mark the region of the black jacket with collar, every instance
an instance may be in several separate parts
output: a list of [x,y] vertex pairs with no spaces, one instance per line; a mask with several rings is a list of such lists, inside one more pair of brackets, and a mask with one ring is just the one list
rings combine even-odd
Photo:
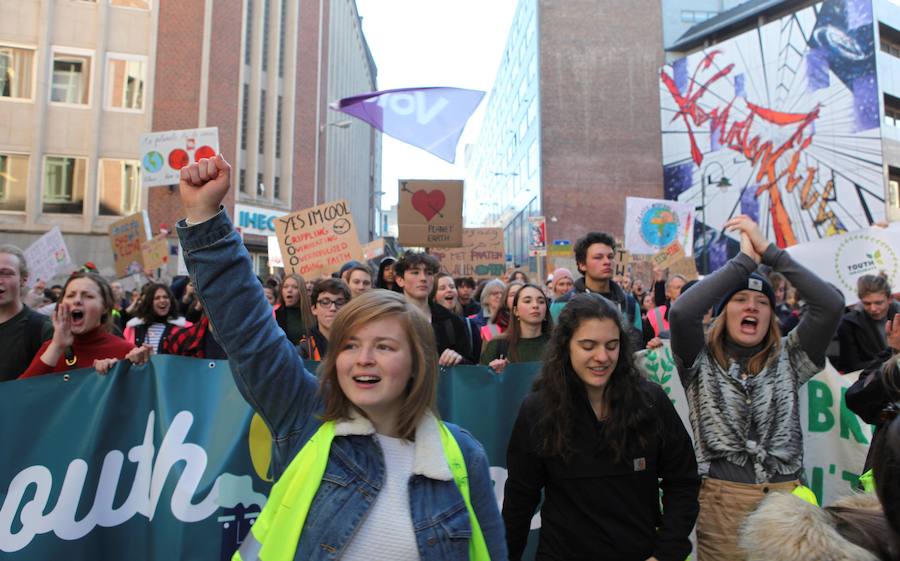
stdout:
[[[887,347],[879,332],[877,325],[868,316],[860,306],[856,306],[844,316],[838,330],[838,336],[840,348],[840,360],[839,369],[845,372],[850,372],[868,368],[876,364],[879,356]],[[891,301],[886,318],[891,320],[900,309],[900,304]]]
[[429,299],[429,306],[431,313],[431,322],[436,340],[438,357],[448,348],[462,355],[464,364],[478,364],[478,358],[474,353],[471,340],[463,318],[454,314],[442,306]]
[[[544,491],[537,560],[576,560],[643,561],[654,555],[659,561],[683,561],[691,551],[690,534],[699,511],[698,499],[700,480],[691,440],[673,405],[661,386],[641,379],[641,389],[647,394],[654,413],[658,434],[643,447],[634,442],[623,461],[615,462],[604,434],[604,423],[596,419],[583,388],[576,392],[571,402],[573,455],[566,461],[559,457],[547,457],[538,452],[537,422],[544,407],[542,391],[529,394],[523,402],[513,429],[507,454],[508,478],[506,482],[502,513],[506,527],[510,561],[521,559],[527,538],[531,519]],[[663,490],[663,515],[660,511],[659,488]]]
[[[610,293],[597,293],[615,303],[621,312],[624,322],[624,326],[627,330],[632,349],[636,351],[644,348],[646,342],[644,337],[639,303],[631,294],[627,294],[615,281],[609,280]],[[583,277],[575,281],[573,289],[558,299],[557,302],[567,302],[577,294],[592,292],[586,286],[585,278]]]

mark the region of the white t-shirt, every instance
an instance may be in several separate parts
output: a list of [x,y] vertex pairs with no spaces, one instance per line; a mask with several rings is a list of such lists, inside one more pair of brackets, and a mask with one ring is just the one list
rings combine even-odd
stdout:
[[379,434],[375,435],[384,453],[386,473],[384,483],[366,517],[357,531],[350,541],[341,559],[348,561],[365,561],[380,560],[403,561],[418,561],[420,558],[412,523],[408,489],[414,463],[414,443],[402,439],[389,437]]

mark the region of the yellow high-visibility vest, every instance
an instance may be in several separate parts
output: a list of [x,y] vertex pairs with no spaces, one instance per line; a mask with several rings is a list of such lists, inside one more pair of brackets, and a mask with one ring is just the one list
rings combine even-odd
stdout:
[[[273,487],[264,508],[246,536],[240,548],[233,556],[231,561],[293,561],[306,518],[326,468],[331,445],[335,435],[335,423],[331,421],[323,424],[291,462],[287,469]],[[479,524],[471,503],[465,460],[457,442],[444,423],[438,421],[443,450],[455,482],[463,497],[469,516],[472,532],[469,547],[469,561],[490,561],[489,553]]]

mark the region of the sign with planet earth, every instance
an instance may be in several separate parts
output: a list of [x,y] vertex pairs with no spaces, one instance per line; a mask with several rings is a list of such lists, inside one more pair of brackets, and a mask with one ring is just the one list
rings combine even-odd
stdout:
[[214,157],[219,151],[218,130],[215,126],[208,128],[180,130],[148,133],[140,136],[141,152],[141,178],[143,187],[175,185],[179,184],[180,169],[191,163],[201,159]]
[[668,200],[627,197],[626,204],[625,247],[630,253],[636,255],[654,255],[678,241],[684,249],[686,256],[691,256],[693,244],[694,209],[692,205]]

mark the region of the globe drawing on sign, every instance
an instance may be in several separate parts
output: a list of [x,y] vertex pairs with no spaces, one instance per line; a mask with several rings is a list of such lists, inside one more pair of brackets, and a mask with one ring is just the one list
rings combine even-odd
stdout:
[[655,204],[647,208],[642,215],[640,221],[640,230],[641,236],[645,242],[649,245],[661,248],[666,247],[676,240],[679,228],[679,221],[677,213],[667,206],[662,204]]
[[162,168],[164,161],[163,155],[156,151],[150,151],[143,157],[143,165],[146,170],[151,173],[154,173],[158,171]]

